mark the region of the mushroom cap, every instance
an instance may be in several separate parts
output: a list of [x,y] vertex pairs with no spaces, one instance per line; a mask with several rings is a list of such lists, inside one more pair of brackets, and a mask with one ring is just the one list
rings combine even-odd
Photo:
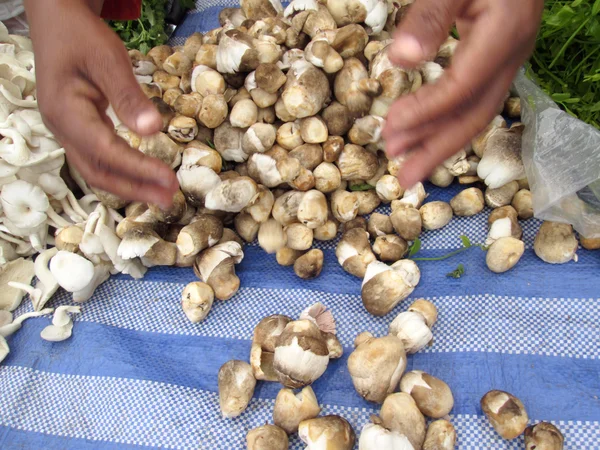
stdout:
[[485,201],[487,205],[491,208],[497,208],[503,206],[510,205],[515,195],[519,191],[519,186],[517,181],[512,181],[498,188],[493,189],[491,188],[486,189],[485,196]]
[[406,436],[415,449],[421,449],[425,438],[426,430],[425,418],[418,408],[414,400],[410,395],[401,392],[389,395],[385,400],[381,408],[380,415],[381,420],[384,427],[392,431],[396,431]]
[[525,450],[562,450],[564,443],[564,437],[558,428],[552,424],[547,422],[542,422],[530,426],[525,429]]
[[422,371],[414,370],[405,374],[400,382],[400,390],[412,396],[420,410],[426,416],[436,419],[446,416],[451,410],[454,404],[453,396],[449,387],[445,382]]
[[319,276],[323,267],[323,262],[324,256],[322,250],[318,249],[312,249],[297,259],[294,264],[294,271],[300,278],[307,279],[312,279]]
[[390,235],[377,236],[373,245],[373,252],[378,256],[381,261],[390,262],[395,262],[401,259],[406,253],[408,249],[408,245],[406,241],[397,235],[389,234]]
[[474,187],[468,188],[462,191],[451,199],[450,204],[456,216],[471,216],[480,213],[484,208],[484,195],[480,189]]
[[208,285],[201,282],[192,282],[185,287],[182,293],[182,309],[189,320],[193,323],[197,323],[205,319],[211,309],[214,299],[214,290]]
[[75,292],[80,291],[86,287],[92,281],[94,274],[94,266],[92,262],[77,254],[61,250],[51,259],[49,267],[52,274],[60,286],[68,292]]
[[3,185],[0,194],[0,201],[4,215],[10,220],[15,227],[28,229],[35,228],[43,224],[47,220],[46,212],[49,207],[49,202],[48,198],[42,189],[38,186],[23,180],[17,180],[10,183]]
[[512,181],[521,179],[526,175],[521,157],[521,142],[524,125],[513,125],[510,129],[504,128],[497,128],[489,134],[485,143],[483,156],[479,155],[482,158],[478,165],[477,172],[478,176],[483,179],[488,187],[494,189],[503,186]]
[[414,450],[414,448],[406,436],[397,431],[390,431],[378,424],[372,423],[367,423],[362,430],[359,439],[359,450],[380,450],[384,449],[401,450]]
[[328,206],[327,199],[323,193],[317,190],[309,190],[303,197],[299,205],[297,216],[299,221],[310,229],[314,229],[325,224],[328,218]]
[[313,390],[310,386],[305,386],[300,393],[295,394],[293,390],[286,388],[281,389],[276,397],[273,412],[273,420],[275,424],[283,429],[290,435],[298,432],[299,424],[303,421],[317,417],[321,410]]
[[524,253],[525,248],[524,243],[520,240],[509,236],[497,239],[489,248],[486,255],[486,264],[491,271],[497,273],[502,273],[507,271],[516,265]]
[[376,259],[371,249],[368,232],[360,228],[354,228],[345,232],[342,237],[336,248],[336,256],[340,265],[349,273],[360,278],[364,278],[368,265]]
[[441,419],[430,423],[428,427],[426,437],[423,446],[423,450],[454,450],[456,442],[456,432],[453,425],[449,421]]
[[453,211],[451,207],[448,203],[441,201],[435,201],[424,204],[419,210],[421,217],[423,228],[427,230],[434,230],[442,228],[448,224],[452,219],[453,215]]
[[417,299],[412,303],[408,309],[408,311],[421,313],[425,319],[426,323],[429,328],[432,328],[436,321],[437,321],[438,313],[437,309],[433,303],[427,300],[423,299]]
[[207,193],[205,200],[205,204],[206,208],[219,211],[232,212],[239,212],[254,201],[259,194],[257,185],[255,181],[248,177],[238,177],[226,180]]
[[422,229],[422,220],[420,212],[416,208],[408,206],[409,207],[400,207],[393,212],[390,217],[392,224],[395,230],[401,237],[407,241],[413,241],[420,236]]
[[513,198],[512,202],[512,206],[517,212],[519,219],[526,220],[531,218],[534,216],[532,194],[528,189],[522,189],[517,192]]
[[303,442],[307,444],[309,449],[315,448],[315,450],[323,448],[329,450],[353,450],[356,439],[355,433],[351,425],[344,418],[334,415],[325,416],[306,420],[300,423],[298,433]]
[[342,180],[367,180],[373,177],[377,172],[379,166],[379,162],[377,156],[363,147],[355,144],[346,144],[341,152],[337,161],[337,165],[341,175]]
[[562,264],[575,259],[578,246],[578,242],[573,232],[573,227],[569,224],[546,221],[540,226],[537,236],[534,241],[534,250],[537,256],[545,262],[552,264]]
[[288,437],[285,431],[277,426],[268,424],[249,431],[246,436],[247,448],[249,450],[287,450],[289,446],[289,442]]
[[395,391],[406,367],[406,354],[402,343],[396,336],[386,336],[379,338],[364,338],[350,355],[347,364],[355,388],[360,395],[368,401],[382,403],[388,395]]
[[498,390],[492,390],[485,394],[480,401],[481,408],[494,428],[503,439],[513,439],[521,435],[524,431],[527,425],[529,419],[524,406],[521,401],[510,393]]
[[260,345],[263,350],[270,352],[274,352],[277,339],[283,331],[288,323],[289,323],[293,320],[289,317],[284,315],[271,315],[262,319],[257,325],[254,330],[253,337],[253,343]]
[[295,388],[303,387],[312,383],[324,373],[329,361],[329,351],[324,338],[318,327],[311,320],[299,320],[288,323],[277,341],[275,349],[274,368],[281,383],[286,387]]
[[219,403],[222,414],[226,418],[231,418],[239,416],[247,407],[253,396],[256,383],[251,366],[247,362],[238,360],[231,360],[222,365],[219,371],[218,376]]
[[[416,284],[414,284],[415,278],[413,274],[406,271],[403,266],[389,266],[382,262],[375,260],[368,265],[365,274],[362,285],[361,294],[363,304],[370,313],[377,316],[382,316],[388,313],[401,301],[408,297],[413,291]],[[416,280],[420,277],[418,269],[415,263],[409,270],[417,269]]]
[[406,352],[410,354],[415,353],[422,349],[432,340],[433,336],[430,329],[427,324],[423,315],[417,312],[407,311],[399,314],[391,323],[389,327],[389,334],[397,336],[404,344]]

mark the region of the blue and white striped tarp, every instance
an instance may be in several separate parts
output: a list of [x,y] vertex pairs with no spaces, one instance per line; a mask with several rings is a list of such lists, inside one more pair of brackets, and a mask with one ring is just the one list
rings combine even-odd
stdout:
[[[507,390],[524,402],[532,423],[544,420],[556,424],[566,437],[565,448],[571,450],[600,449],[600,254],[579,249],[579,261],[557,266],[541,263],[531,248],[540,222],[534,219],[522,223],[527,251],[515,269],[503,275],[492,274],[486,267],[484,253],[476,247],[445,261],[420,262],[421,282],[411,297],[382,319],[366,313],[360,299],[360,280],[344,272],[335,259],[335,241],[320,245],[326,256],[321,277],[305,282],[255,245],[246,245],[244,261],[235,268],[243,286],[230,301],[216,301],[204,323],[190,324],[180,307],[182,287],[195,279],[192,269],[153,268],[141,282],[117,275],[101,286],[75,319],[73,335],[67,342],[51,343],[40,339],[40,331],[51,322],[48,317],[25,320],[23,328],[7,340],[12,351],[0,367],[0,449],[128,449],[151,448],[244,450],[246,431],[272,421],[272,409],[280,384],[258,382],[250,407],[237,419],[222,419],[218,406],[217,375],[220,366],[230,359],[248,360],[253,329],[260,319],[273,313],[297,317],[304,308],[320,300],[333,311],[345,353],[312,385],[325,414],[340,414],[351,423],[357,433],[379,406],[365,401],[356,393],[345,365],[355,336],[364,330],[382,336],[393,318],[417,298],[427,298],[436,304],[440,317],[433,328],[434,344],[409,358],[407,370],[421,369],[449,383],[456,401],[450,418],[458,433],[458,449],[523,449],[523,438],[504,442],[484,417],[478,401],[490,389]],[[473,218],[455,218],[443,230],[423,233],[423,256],[441,255],[461,246],[459,235],[468,235],[472,242],[484,242],[489,210]],[[218,26],[217,11],[231,3],[216,0],[192,11],[173,39],[177,44],[194,31],[204,31]],[[444,190],[428,185],[429,200],[448,200],[461,189],[458,185]],[[462,263],[467,271],[460,280],[445,276]],[[50,306],[70,303],[67,295],[60,292]],[[27,299],[14,316],[33,309]],[[296,436],[290,442],[290,449],[305,448]]]

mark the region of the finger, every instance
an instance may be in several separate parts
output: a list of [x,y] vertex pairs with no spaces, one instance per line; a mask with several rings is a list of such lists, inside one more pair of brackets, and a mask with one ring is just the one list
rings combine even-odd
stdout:
[[407,67],[412,67],[427,60],[433,59],[441,44],[446,40],[462,1],[456,0],[419,0],[411,5],[394,35],[394,41],[391,46],[389,56],[392,63]]
[[473,26],[471,34],[457,48],[452,64],[435,84],[426,85],[419,89],[415,94],[399,98],[391,107],[383,134],[384,138],[397,131],[411,129],[428,122],[432,122],[460,108],[473,103],[486,88],[490,81],[496,78],[511,60],[522,60],[523,54],[513,55],[514,47],[509,40],[511,32],[505,24],[508,20],[496,17],[492,18],[488,15],[482,15]]
[[70,148],[67,148],[67,157],[90,186],[99,189],[109,192],[125,200],[132,201],[137,201],[157,204],[166,209],[171,206],[173,195],[166,192],[155,184],[123,176],[111,170],[94,166],[94,163],[87,159],[78,152]]
[[143,92],[134,76],[130,59],[122,43],[116,39],[112,39],[116,41],[114,45],[97,48],[97,54],[92,57],[86,59],[87,69],[87,76],[106,97],[120,120],[129,128],[141,135],[149,135],[159,132],[162,127],[162,119],[156,108]]
[[424,179],[432,172],[434,168],[466,146],[474,136],[481,132],[492,119],[496,113],[496,107],[512,80],[512,68],[509,68],[501,75],[483,98],[470,109],[463,114],[452,116],[439,125],[435,133],[427,137],[417,146],[418,150],[412,151],[402,166],[398,176],[401,186],[409,187]]

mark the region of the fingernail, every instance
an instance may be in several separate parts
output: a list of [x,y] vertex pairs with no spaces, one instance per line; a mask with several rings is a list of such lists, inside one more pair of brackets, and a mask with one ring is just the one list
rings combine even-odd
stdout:
[[153,131],[157,126],[157,119],[158,117],[155,111],[144,111],[139,114],[136,120],[136,126],[139,132],[144,133],[144,132]]
[[400,59],[415,63],[421,63],[424,59],[424,51],[419,41],[414,36],[402,34],[398,37],[392,48],[392,56],[397,59]]

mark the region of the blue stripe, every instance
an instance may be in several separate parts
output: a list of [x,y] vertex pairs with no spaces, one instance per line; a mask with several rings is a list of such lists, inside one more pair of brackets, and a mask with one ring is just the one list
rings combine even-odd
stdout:
[[[217,393],[217,375],[219,367],[228,360],[235,359],[248,360],[250,345],[249,341],[185,336],[169,336],[118,329],[85,322],[77,323],[72,337],[68,342],[39,344],[39,332],[48,322],[42,319],[33,319],[28,321],[20,332],[9,339],[9,344],[13,350],[3,363],[9,366],[23,366],[42,371],[73,375],[113,377],[163,382]],[[407,370],[418,369],[439,377],[449,384],[455,396],[454,414],[482,414],[478,404],[481,396],[491,389],[508,390],[523,401],[532,417],[547,420],[579,420],[600,421],[600,400],[596,397],[600,391],[600,361],[596,360],[487,353],[442,353],[438,354],[417,354],[410,357]],[[339,406],[373,408],[377,406],[362,400],[355,392],[345,364],[350,351],[346,349],[344,358],[332,362],[327,371],[313,386],[320,403]],[[278,383],[258,383],[255,397],[273,400],[281,387]]]

